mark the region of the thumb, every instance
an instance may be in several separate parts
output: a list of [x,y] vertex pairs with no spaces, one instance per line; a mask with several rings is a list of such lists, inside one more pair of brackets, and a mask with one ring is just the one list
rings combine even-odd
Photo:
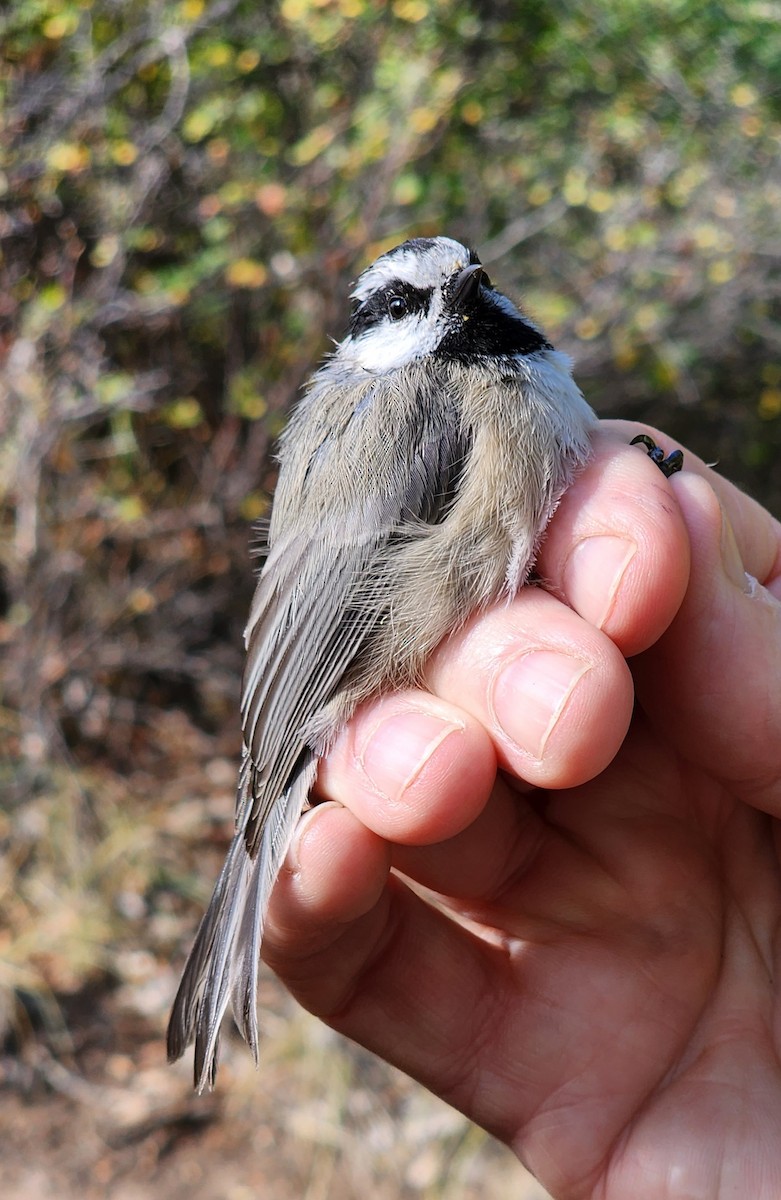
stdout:
[[[690,537],[691,571],[687,592],[675,619],[657,643],[633,662],[637,696],[654,726],[677,747],[683,757],[728,784],[741,799],[778,816],[781,811],[781,602],[746,571],[730,520],[709,483],[694,473],[678,476],[675,491]],[[746,497],[740,497],[748,508],[754,504]]]

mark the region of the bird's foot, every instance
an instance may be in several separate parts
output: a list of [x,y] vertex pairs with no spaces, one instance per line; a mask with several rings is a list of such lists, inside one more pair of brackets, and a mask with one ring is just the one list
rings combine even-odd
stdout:
[[683,467],[683,453],[680,449],[676,449],[666,456],[662,448],[649,436],[641,433],[631,440],[631,445],[640,444],[645,445],[649,457],[659,468],[667,479]]

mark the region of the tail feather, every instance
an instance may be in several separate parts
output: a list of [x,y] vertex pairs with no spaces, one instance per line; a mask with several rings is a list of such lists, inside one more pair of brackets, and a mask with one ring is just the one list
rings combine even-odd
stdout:
[[[258,1040],[257,1007],[258,963],[262,936],[270,895],[314,779],[317,760],[310,754],[269,812],[255,858],[248,855],[241,826],[234,836],[210,903],[197,932],[172,1009],[167,1036],[168,1061],[179,1059],[193,1039],[195,1043],[194,1076],[198,1091],[214,1084],[221,1026],[229,1001],[237,1024],[257,1060]],[[241,772],[243,780],[252,772]]]
[[271,892],[287,853],[297,824],[304,808],[316,774],[317,760],[312,754],[307,754],[305,762],[267,818],[256,862],[256,874],[244,907],[230,971],[231,1000],[234,1017],[242,1034],[257,1058],[258,1035],[257,1014],[257,990],[260,949]]

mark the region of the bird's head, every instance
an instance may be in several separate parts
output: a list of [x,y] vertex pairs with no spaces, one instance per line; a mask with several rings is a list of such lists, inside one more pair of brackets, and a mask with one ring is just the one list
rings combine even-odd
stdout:
[[541,332],[509,299],[495,289],[475,252],[449,237],[414,238],[386,252],[361,274],[353,292],[354,307],[349,332],[337,351],[337,358],[353,362],[371,373],[382,374],[427,356],[470,362],[481,359],[528,355],[552,347]]

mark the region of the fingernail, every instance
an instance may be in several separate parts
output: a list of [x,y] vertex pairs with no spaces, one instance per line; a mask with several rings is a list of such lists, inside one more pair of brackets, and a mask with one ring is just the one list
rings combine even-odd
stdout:
[[337,801],[327,801],[303,812],[295,829],[287,855],[287,867],[295,874],[300,870],[300,847],[309,830],[311,824],[319,818],[323,810],[329,807],[342,807]]
[[537,759],[542,759],[548,739],[580,679],[591,669],[591,663],[549,650],[536,650],[522,654],[502,670],[495,680],[490,699],[491,708],[498,724],[510,740],[526,753]]
[[432,756],[452,733],[464,731],[460,724],[446,721],[430,713],[410,710],[383,719],[371,730],[357,752],[358,763],[372,787],[389,800],[398,802],[423,769]]
[[600,629],[604,628],[612,612],[625,573],[637,551],[637,543],[630,539],[615,535],[592,535],[581,540],[570,553],[563,572],[563,584],[565,596],[573,608],[582,616]]

